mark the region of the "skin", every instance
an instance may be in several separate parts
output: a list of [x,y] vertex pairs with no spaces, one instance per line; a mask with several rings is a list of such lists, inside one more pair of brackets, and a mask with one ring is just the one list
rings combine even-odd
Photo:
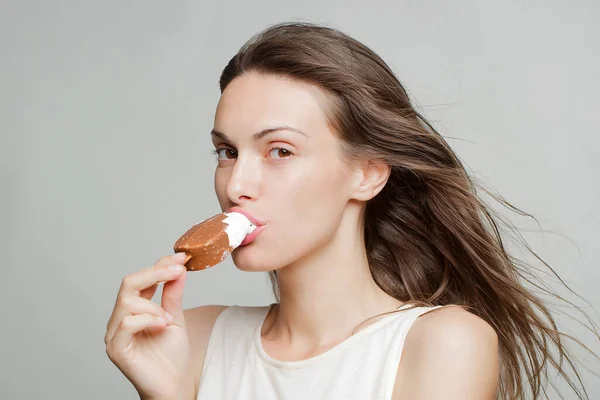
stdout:
[[[267,224],[266,228],[253,243],[237,248],[232,254],[235,265],[243,271],[277,271],[281,302],[268,314],[262,329],[262,341],[265,351],[275,359],[290,361],[304,359],[321,354],[377,320],[373,319],[354,330],[363,321],[378,314],[394,310],[403,304],[379,289],[370,274],[365,250],[361,218],[366,202],[380,192],[389,177],[390,167],[381,161],[365,159],[350,166],[342,163],[339,140],[330,129],[325,114],[327,95],[316,87],[286,79],[249,72],[233,80],[223,93],[217,106],[212,137],[218,159],[214,180],[215,190],[222,211],[237,205]],[[496,333],[485,321],[457,306],[448,306],[427,313],[417,318],[407,335],[393,395],[393,400],[408,399],[494,399],[498,384],[498,346]],[[192,356],[182,366],[182,374],[172,379],[185,389],[168,398],[195,398],[209,336],[215,321],[225,306],[203,306],[181,311],[184,274],[171,277],[163,290],[163,305],[155,313],[165,310],[176,315]],[[155,398],[151,379],[125,361],[125,351],[114,346],[112,359],[147,398]],[[130,297],[138,296],[142,287],[157,283],[147,276],[155,266],[132,275],[127,289]],[[108,330],[118,330],[119,321],[132,311],[122,306],[115,308]],[[156,335],[166,334],[170,326],[158,326]],[[182,261],[167,257],[158,268],[167,268],[161,265]],[[257,138],[255,134],[266,129],[271,130]],[[135,340],[135,335],[130,332],[127,340]],[[171,300],[165,307],[164,296]]]
[[[279,360],[299,360],[318,355],[346,339],[360,322],[375,315],[395,309],[402,304],[384,292],[375,284],[368,267],[360,218],[366,202],[380,192],[389,177],[390,170],[387,164],[368,159],[350,168],[341,161],[340,141],[329,128],[325,114],[326,94],[314,87],[287,79],[248,73],[231,82],[223,94],[217,108],[213,139],[219,158],[215,176],[215,188],[222,210],[238,205],[269,224],[254,243],[233,252],[236,267],[248,271],[277,271],[282,300],[264,323],[262,334],[265,351]],[[494,330],[481,319],[458,307],[437,310],[420,317],[410,335],[404,364],[399,369],[395,399],[444,398],[476,399],[493,398],[497,384],[497,340]],[[251,134],[277,126],[291,126],[303,134],[287,130],[275,131],[256,141]]]
[[[348,336],[360,320],[397,308],[401,303],[384,292],[376,285],[369,273],[363,239],[360,234],[359,217],[366,201],[380,191],[387,180],[390,170],[384,163],[366,163],[350,169],[340,161],[339,141],[329,129],[322,107],[323,95],[316,89],[300,83],[250,73],[233,80],[223,94],[217,107],[214,130],[227,135],[227,142],[220,135],[213,135],[213,142],[220,156],[215,173],[215,190],[222,210],[238,205],[268,225],[252,244],[235,249],[231,256],[237,267],[245,271],[278,271],[281,298],[276,317],[264,333],[266,350],[281,357],[299,359],[318,352]],[[283,130],[273,132],[256,141],[252,135],[262,129],[289,125],[304,134]]]

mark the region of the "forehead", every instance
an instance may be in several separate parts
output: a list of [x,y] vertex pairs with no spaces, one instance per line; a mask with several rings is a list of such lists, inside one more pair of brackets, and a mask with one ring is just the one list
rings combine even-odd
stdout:
[[247,72],[236,78],[230,83],[222,94],[218,104],[215,116],[215,128],[233,134],[237,134],[241,132],[255,132],[270,126],[288,125],[298,129],[311,136],[318,132],[329,129],[325,108],[326,96],[324,92],[315,86],[285,78],[251,72]]

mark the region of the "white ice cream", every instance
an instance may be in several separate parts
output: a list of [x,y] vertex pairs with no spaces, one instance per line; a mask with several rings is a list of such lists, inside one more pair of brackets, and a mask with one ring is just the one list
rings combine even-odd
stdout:
[[240,246],[240,245],[246,236],[253,231],[256,227],[247,217],[239,213],[233,212],[224,214],[228,217],[222,221],[228,225],[225,230],[228,235],[230,246],[234,249]]

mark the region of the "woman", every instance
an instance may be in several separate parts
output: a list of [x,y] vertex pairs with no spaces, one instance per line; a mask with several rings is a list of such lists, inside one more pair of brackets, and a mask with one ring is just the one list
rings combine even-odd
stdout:
[[[186,276],[181,253],[162,258],[154,266],[124,277],[105,337],[109,357],[131,381],[143,399],[453,399],[538,398],[544,390],[541,380],[550,362],[571,383],[562,364],[563,355],[570,362],[552,318],[544,304],[519,282],[527,273],[505,252],[496,221],[500,221],[477,195],[476,186],[444,139],[415,111],[402,85],[383,61],[367,47],[336,30],[309,24],[290,23],[273,26],[251,39],[226,66],[220,79],[221,97],[216,112],[212,137],[219,163],[215,172],[215,189],[222,211],[237,207],[265,226],[254,241],[233,251],[234,264],[244,271],[269,271],[278,303],[267,307],[204,306],[182,311],[182,295]],[[161,306],[150,301],[159,282],[165,282]],[[579,398],[586,396],[585,391],[571,385]]]

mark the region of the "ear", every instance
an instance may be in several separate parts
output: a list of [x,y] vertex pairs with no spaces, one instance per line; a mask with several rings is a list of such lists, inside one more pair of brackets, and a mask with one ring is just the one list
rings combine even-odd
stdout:
[[354,190],[352,198],[361,201],[367,201],[376,196],[384,187],[391,173],[391,167],[384,160],[367,160],[362,162],[357,170],[357,185]]

